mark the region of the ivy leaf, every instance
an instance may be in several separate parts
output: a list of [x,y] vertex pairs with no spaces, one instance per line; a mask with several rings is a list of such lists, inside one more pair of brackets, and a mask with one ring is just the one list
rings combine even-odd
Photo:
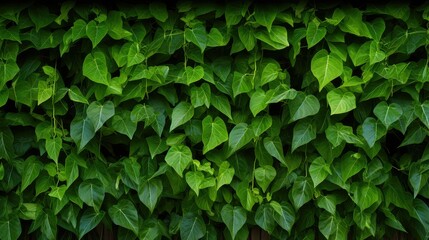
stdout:
[[397,121],[401,117],[403,113],[402,109],[400,105],[396,103],[393,103],[389,105],[384,101],[381,101],[383,102],[378,103],[373,110],[374,113],[381,122],[386,128],[387,129],[392,124]]
[[151,179],[143,182],[143,183],[139,185],[138,192],[139,198],[142,203],[149,209],[152,214],[160,197],[162,193],[163,189],[162,181],[159,179],[154,178],[156,179]]
[[189,212],[183,215],[180,225],[180,235],[181,239],[193,240],[197,240],[202,238],[205,235],[206,231],[206,225],[203,220],[201,216],[192,212]]
[[180,102],[173,110],[171,117],[171,119],[170,132],[179,126],[182,125],[187,122],[193,117],[194,113],[194,109],[192,105],[190,103],[186,102]]
[[386,134],[386,130],[385,126],[380,123],[375,119],[371,117],[367,117],[369,118],[366,118],[362,125],[362,135],[365,139],[371,149],[374,146],[375,142],[381,138]]
[[209,115],[203,119],[202,124],[202,140],[204,145],[203,150],[203,154],[204,154],[218,146],[222,143],[228,140],[228,134],[225,123],[224,122],[221,118],[217,117],[213,120],[211,116]]
[[114,116],[115,112],[115,110],[114,105],[112,101],[107,101],[103,104],[100,103],[96,101],[91,103],[88,107],[86,111],[87,115],[87,117],[91,122],[93,124],[94,130],[95,132],[99,130],[107,120]]
[[78,118],[73,119],[73,120],[70,125],[70,137],[71,137],[78,147],[78,151],[80,152],[88,143],[95,135],[95,133],[94,124],[87,118],[83,119],[78,117]]
[[0,238],[6,240],[13,240],[18,239],[22,232],[21,224],[18,215],[11,215],[7,217],[0,219]]
[[192,163],[192,153],[189,147],[188,147],[184,145],[173,145],[168,151],[165,157],[165,160],[169,166],[173,167],[173,168],[180,177],[182,177],[184,169],[186,169],[188,165]]
[[293,152],[299,147],[310,142],[312,140],[316,138],[316,128],[313,121],[308,120],[301,120],[294,126],[293,131],[292,148],[292,152]]
[[96,21],[95,20],[91,20],[86,26],[86,34],[91,41],[92,43],[92,48],[94,49],[102,40],[107,34],[108,32],[108,28],[106,22],[96,23]]
[[186,181],[191,188],[196,194],[198,197],[199,193],[200,185],[203,183],[204,179],[204,175],[202,172],[198,171],[190,171],[186,173],[185,176]]
[[256,181],[261,188],[264,193],[265,193],[269,185],[274,179],[276,175],[276,171],[275,168],[270,165],[266,165],[256,168],[254,173]]
[[97,51],[96,52],[90,53],[85,57],[82,70],[83,70],[83,75],[87,77],[92,81],[98,83],[106,85],[109,85],[108,78],[109,73],[107,67],[106,58],[103,52]]
[[327,50],[323,49],[317,52],[313,57],[311,61],[311,71],[318,81],[319,83],[319,92],[329,83],[336,78],[340,76],[343,72],[343,63],[340,58],[333,54],[328,54]]
[[105,194],[105,190],[103,185],[101,181],[97,179],[91,179],[83,181],[79,186],[78,191],[79,198],[89,206],[93,207],[97,210],[99,210],[104,199]]
[[427,100],[422,103],[423,104],[417,105],[415,107],[415,113],[416,115],[424,125],[428,128],[429,128],[429,100]]
[[317,114],[319,112],[320,108],[320,104],[318,99],[313,95],[306,95],[303,93],[298,93],[294,99],[289,102],[289,110],[291,118],[290,117],[289,123],[293,122],[300,119]]
[[90,208],[84,211],[82,216],[81,217],[79,222],[79,226],[78,235],[79,239],[82,239],[82,237],[96,227],[101,221],[104,217],[106,212],[102,211],[96,212],[92,209]]
[[285,160],[283,150],[283,145],[280,138],[278,137],[267,137],[263,139],[263,141],[264,147],[270,155],[278,160],[282,163],[285,163]]
[[324,159],[321,157],[317,157],[317,158],[313,160],[309,168],[309,172],[315,188],[326,179],[328,175],[332,174],[330,169],[330,165],[326,163]]
[[223,221],[227,227],[231,235],[232,239],[234,239],[238,232],[244,225],[247,219],[247,215],[245,210],[243,207],[239,206],[233,206],[229,204],[225,204],[222,208],[221,213],[221,217]]
[[81,90],[76,86],[74,85],[70,87],[68,91],[68,95],[70,99],[71,100],[75,102],[81,102],[79,103],[89,104],[88,100],[86,98],[82,93]]
[[293,208],[290,204],[286,202],[282,202],[281,204],[275,201],[271,201],[270,204],[274,211],[274,218],[277,223],[281,227],[290,233],[292,229],[292,227],[295,221],[295,212]]
[[56,137],[52,138],[46,139],[46,142],[45,147],[49,157],[57,164],[58,164],[58,159],[60,152],[62,148],[62,139],[59,137]]
[[274,218],[274,210],[271,206],[270,204],[263,204],[258,207],[258,208],[255,214],[255,221],[257,225],[269,233],[272,234],[276,225],[276,222]]
[[292,202],[296,210],[300,208],[306,203],[311,200],[314,190],[312,185],[309,179],[302,176],[300,176],[295,180],[293,185],[291,194],[292,198]]
[[233,167],[230,167],[230,166],[229,162],[225,161],[220,164],[218,174],[216,177],[217,181],[217,185],[216,189],[219,190],[221,186],[225,185],[230,184],[234,176],[235,171]]
[[243,147],[253,139],[254,135],[253,129],[249,127],[248,124],[244,123],[239,123],[233,128],[229,134],[228,140],[228,152],[227,156],[231,156],[230,155],[238,150]]
[[117,204],[110,207],[108,211],[109,215],[113,222],[115,224],[130,230],[134,232],[137,236],[138,235],[139,227],[139,223],[138,214],[137,210],[134,205],[130,200],[126,199],[121,199]]
[[0,61],[0,89],[3,89],[4,86],[8,81],[13,79],[20,70],[19,66],[17,65],[15,61],[7,60],[5,61]]
[[185,39],[189,42],[191,42],[197,46],[201,51],[201,53],[203,53],[206,47],[207,41],[207,35],[205,27],[203,24],[196,24],[191,28],[186,28],[185,31]]
[[348,112],[356,108],[356,100],[355,95],[351,92],[344,91],[341,89],[335,89],[330,91],[329,91],[327,95],[327,100],[331,110],[331,115],[338,114],[340,114]]
[[327,32],[326,28],[322,27],[320,27],[320,23],[315,17],[313,20],[308,23],[306,35],[307,47],[310,48],[314,46],[324,38]]

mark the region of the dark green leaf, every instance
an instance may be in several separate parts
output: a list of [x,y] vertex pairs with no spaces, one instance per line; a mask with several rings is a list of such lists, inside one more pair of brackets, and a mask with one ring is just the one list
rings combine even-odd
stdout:
[[181,239],[192,240],[197,240],[201,238],[205,235],[206,229],[206,225],[203,220],[201,216],[191,212],[187,212],[189,213],[184,214],[180,224],[180,235]]
[[139,185],[138,194],[139,192],[139,198],[142,203],[147,207],[148,207],[151,212],[151,214],[154,210],[160,196],[161,195],[163,190],[163,186],[161,180],[157,179],[152,179],[145,181]]
[[104,217],[105,216],[105,212],[104,211],[96,212],[95,211],[91,209],[87,209],[83,214],[80,219],[79,224],[79,232],[78,236],[80,240],[82,237],[96,227],[101,221]]
[[134,205],[130,200],[126,199],[121,199],[117,204],[110,207],[108,211],[109,215],[113,222],[115,224],[130,230],[134,232],[137,236],[138,235],[139,229],[139,223],[138,214],[137,210]]

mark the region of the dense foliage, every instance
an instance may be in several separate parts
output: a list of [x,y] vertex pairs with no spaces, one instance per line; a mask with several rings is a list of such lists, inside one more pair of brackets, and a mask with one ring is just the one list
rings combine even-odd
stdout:
[[79,238],[92,234],[97,226],[104,226],[116,234],[119,239],[155,239],[177,237],[184,239],[247,239],[251,228],[258,225],[276,239],[348,239],[383,238],[402,231],[418,239],[429,239],[429,147],[427,143],[429,128],[429,71],[428,67],[429,21],[429,6],[411,6],[400,4],[353,6],[316,3],[280,3],[266,5],[237,0],[223,5],[180,1],[176,6],[167,6],[162,3],[101,5],[67,2],[50,5],[34,4],[1,5],[0,13],[0,240],[7,240],[30,234],[38,239]]

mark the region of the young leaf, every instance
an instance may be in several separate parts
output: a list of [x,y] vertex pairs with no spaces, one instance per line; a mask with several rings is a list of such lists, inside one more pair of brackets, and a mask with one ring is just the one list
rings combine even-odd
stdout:
[[53,90],[52,86],[48,86],[48,83],[45,81],[39,81],[38,84],[38,105],[39,105],[44,102],[51,98],[53,94]]
[[194,113],[194,108],[190,103],[186,102],[180,102],[173,110],[171,117],[171,119],[170,132],[179,126],[182,125],[187,122],[193,117]]
[[351,92],[344,91],[341,89],[335,89],[330,91],[329,91],[327,95],[327,100],[331,110],[331,115],[338,114],[340,114],[348,112],[356,108],[356,100],[355,95]]
[[227,156],[232,156],[230,155],[243,147],[253,139],[254,135],[252,128],[251,128],[245,123],[239,123],[233,128],[229,134],[228,140],[228,152]]
[[255,169],[255,173],[254,171],[256,181],[261,188],[264,193],[265,193],[269,185],[274,179],[276,175],[276,171],[275,168],[270,165],[265,165]]
[[185,178],[187,183],[190,187],[196,194],[198,197],[199,193],[200,185],[203,183],[204,179],[204,175],[202,172],[198,171],[190,171],[185,174]]
[[206,225],[203,220],[201,216],[192,212],[186,212],[182,218],[180,225],[180,235],[181,239],[193,240],[197,240],[202,238],[205,235],[206,231]]
[[308,120],[301,120],[295,125],[293,129],[292,148],[292,152],[293,152],[299,147],[310,142],[312,140],[316,138],[316,128],[313,121]]
[[222,143],[228,140],[228,134],[225,123],[224,122],[221,118],[217,117],[213,120],[211,116],[209,115],[203,119],[202,124],[202,140],[204,145],[203,150],[203,154],[204,154],[218,146]]
[[318,99],[313,95],[306,95],[303,93],[298,93],[294,99],[289,102],[289,106],[290,118],[289,123],[293,122],[300,119],[305,118],[305,117],[317,114],[320,108],[320,104]]
[[107,67],[106,58],[103,52],[97,51],[96,52],[90,53],[85,57],[83,64],[82,70],[83,75],[87,77],[92,81],[96,83],[104,84],[105,85],[109,85],[108,77],[109,73]]
[[151,179],[143,182],[143,183],[139,185],[138,192],[139,198],[142,203],[149,209],[152,214],[160,197],[162,193],[163,189],[162,181],[160,179],[154,178],[156,179]]
[[319,92],[329,83],[333,80],[341,75],[343,71],[343,63],[340,58],[333,54],[329,54],[325,49],[321,49],[313,57],[311,61],[311,71],[318,81],[319,83]]
[[400,105],[396,103],[393,103],[389,105],[384,101],[381,101],[383,102],[378,103],[373,110],[374,113],[377,117],[383,124],[386,128],[387,129],[388,129],[390,125],[397,121],[401,117],[403,113],[402,109]]
[[243,227],[246,222],[247,218],[247,216],[246,212],[244,208],[240,206],[233,206],[229,204],[225,204],[222,208],[221,213],[221,217],[223,221],[227,227],[231,235],[232,239],[235,239],[235,237],[240,229]]
[[102,211],[97,212],[90,208],[84,211],[82,216],[81,217],[79,222],[78,237],[80,240],[86,234],[96,227],[101,221],[104,217],[106,212]]
[[192,161],[192,153],[189,147],[188,147],[184,145],[173,145],[168,151],[165,157],[165,160],[168,165],[172,167],[181,178],[183,176],[183,172]]
[[137,235],[138,235],[139,229],[139,223],[138,214],[137,210],[134,205],[130,200],[126,199],[121,199],[117,204],[112,206],[108,209],[108,213],[114,224],[123,227],[132,231]]
[[94,130],[95,132],[99,130],[107,120],[108,120],[115,115],[115,110],[114,105],[112,101],[107,101],[103,104],[100,103],[95,101],[91,103],[88,107],[86,111],[87,115],[87,117],[91,122],[93,124]]
[[315,188],[322,182],[325,180],[328,175],[332,174],[330,169],[330,165],[326,163],[324,159],[321,157],[317,157],[317,158],[313,160],[309,168],[309,172],[313,182]]

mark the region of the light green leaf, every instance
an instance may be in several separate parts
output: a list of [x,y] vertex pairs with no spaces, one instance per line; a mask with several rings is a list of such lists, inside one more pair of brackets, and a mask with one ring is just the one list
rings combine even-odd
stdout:
[[65,171],[67,183],[68,188],[78,177],[79,175],[79,169],[78,167],[79,161],[83,161],[83,160],[79,155],[74,152],[73,152],[67,156],[65,160]]
[[213,106],[222,113],[230,119],[232,119],[230,102],[227,97],[223,95],[219,95],[212,93],[211,95],[211,99],[210,101]]
[[100,209],[105,195],[105,189],[102,182],[100,180],[96,179],[90,179],[84,181],[79,185],[78,192],[79,198],[89,206],[93,207],[97,210],[96,211]]
[[86,145],[95,135],[95,131],[93,123],[87,118],[83,119],[78,117],[78,118],[73,119],[73,120],[70,125],[70,136],[76,144],[78,148],[79,153]]
[[359,207],[361,211],[362,211],[368,208],[379,200],[379,194],[380,190],[374,185],[371,183],[365,183],[359,182],[361,183],[353,183],[351,187],[352,199]]
[[225,185],[230,184],[234,176],[235,171],[233,167],[230,167],[230,166],[229,162],[225,161],[223,161],[221,165],[219,167],[218,174],[216,177],[217,181],[217,185],[216,189],[219,190],[221,186]]
[[318,18],[314,18],[311,22],[308,23],[307,30],[306,34],[307,48],[310,48],[314,46],[322,40],[325,36],[327,32],[326,28],[324,27],[320,27],[320,22],[316,19]]
[[367,117],[369,118],[366,118],[362,125],[362,135],[365,139],[371,149],[374,146],[375,142],[381,138],[386,134],[386,130],[385,126],[380,123],[375,119],[371,117]]
[[310,142],[312,140],[316,138],[316,128],[313,121],[311,120],[302,120],[297,123],[296,124],[293,129],[292,148],[292,152],[293,152],[299,147]]
[[43,168],[43,164],[39,161],[38,161],[36,157],[32,156],[31,156],[24,161],[24,167],[22,177],[21,188],[21,192],[22,192],[38,177],[40,172]]
[[245,46],[246,50],[250,52],[255,46],[256,42],[256,39],[254,35],[254,29],[249,25],[242,25],[238,27],[238,34],[240,39],[244,46]]
[[313,95],[306,95],[303,93],[299,92],[294,99],[289,102],[289,106],[290,118],[289,123],[290,123],[303,118],[314,115],[318,113],[320,109],[320,104],[318,99]]
[[87,77],[92,81],[98,83],[106,85],[109,85],[108,77],[109,73],[107,67],[106,58],[103,52],[97,51],[96,52],[90,53],[85,57],[82,70],[83,71],[83,75]]
[[389,105],[384,101],[382,101],[377,104],[373,110],[374,113],[381,122],[386,128],[387,129],[392,124],[397,121],[401,117],[403,113],[402,109],[400,105],[396,103],[393,103]]
[[287,202],[282,202],[281,204],[275,201],[271,201],[270,204],[274,211],[274,218],[277,223],[281,227],[290,233],[292,229],[292,227],[295,221],[295,212],[292,206]]
[[119,115],[114,115],[112,119],[112,123],[111,127],[116,131],[119,133],[126,135],[131,140],[132,140],[135,132],[136,132],[137,128],[137,123],[132,121],[130,117],[131,112],[127,111],[124,111],[123,114]]
[[257,90],[252,93],[250,100],[249,106],[253,116],[255,116],[260,112],[265,109],[268,105],[265,100],[266,98],[265,92],[260,88],[257,89]]
[[102,40],[107,34],[108,32],[108,28],[106,22],[97,23],[95,20],[91,20],[86,26],[86,34],[91,41],[92,43],[92,48],[94,49]]
[[145,126],[147,126],[151,124],[155,121],[156,117],[155,111],[153,107],[149,105],[143,104],[138,104],[134,105],[133,109],[130,114],[130,120],[134,122],[138,122],[143,121],[145,122]]
[[271,206],[270,204],[263,204],[258,207],[258,208],[255,214],[255,221],[257,225],[266,231],[270,234],[272,234],[276,226],[276,222],[274,218],[274,210]]
[[201,65],[195,67],[195,68],[188,66],[185,69],[184,76],[186,79],[187,84],[190,85],[190,84],[195,82],[198,81],[204,77],[204,69]]
[[161,2],[153,2],[149,4],[149,11],[153,17],[162,22],[165,22],[168,18],[168,13],[167,8],[165,4]]
[[156,179],[152,179],[145,181],[139,185],[138,192],[139,198],[142,203],[149,209],[152,214],[160,197],[162,193],[163,189],[162,181],[159,179],[154,178]]
[[330,91],[329,91],[327,95],[327,100],[331,110],[331,115],[338,114],[340,114],[348,112],[356,108],[356,100],[355,95],[351,92],[345,91],[342,89],[335,89]]
[[265,115],[263,116],[258,116],[252,119],[252,121],[250,127],[251,127],[253,131],[255,136],[259,136],[266,131],[272,126],[272,117],[269,115]]
[[423,104],[417,105],[415,107],[415,114],[425,126],[429,129],[429,100],[427,100],[422,103]]
[[12,215],[12,214],[8,216],[8,217],[0,219],[0,239],[5,240],[17,240],[21,234],[22,232],[20,219],[19,219],[18,215]]
[[239,123],[233,128],[229,134],[228,140],[228,152],[227,156],[229,156],[243,147],[253,139],[254,135],[252,128],[251,128],[245,123]]
[[145,59],[145,57],[141,52],[141,51],[139,43],[135,43],[137,42],[130,44],[128,49],[127,56],[127,67],[130,67],[134,65],[142,63]]
[[59,137],[54,137],[56,138],[52,138],[46,139],[45,147],[49,157],[50,158],[55,161],[56,164],[58,164],[58,159],[60,152],[62,148],[62,139]]
[[82,239],[82,237],[96,227],[101,221],[104,217],[106,212],[102,211],[97,212],[90,208],[87,208],[83,213],[79,221],[79,225],[78,234],[79,239]]
[[51,197],[57,198],[61,202],[68,188],[66,185],[61,185],[59,186],[53,186],[49,194],[47,194]]
[[222,207],[221,213],[221,217],[223,221],[227,227],[231,235],[232,239],[236,239],[235,238],[239,230],[243,227],[246,222],[247,218],[247,216],[246,212],[244,208],[240,206],[233,206],[229,204],[227,204]]
[[68,91],[68,95],[70,99],[71,100],[75,102],[81,102],[79,103],[89,104],[88,100],[86,98],[82,93],[79,88],[75,85],[74,85],[70,87]]
[[274,179],[276,175],[276,171],[275,168],[270,165],[265,165],[255,169],[254,173],[256,181],[261,188],[264,193],[265,193],[269,185]]
[[334,148],[338,146],[344,141],[351,144],[360,144],[362,143],[360,139],[355,135],[353,133],[353,128],[349,126],[346,126],[341,123],[337,123],[334,125],[329,125],[329,126],[325,131],[326,138],[327,138]]
[[273,25],[270,32],[269,30],[269,35],[270,39],[276,43],[276,48],[278,44],[279,46],[277,47],[282,48],[284,48],[289,46],[287,29],[286,28],[282,26],[278,26],[274,25],[274,27]]
[[11,81],[20,70],[19,66],[17,65],[15,61],[9,60],[5,60],[7,61],[0,61],[0,89],[3,89],[4,86],[10,79]]
[[173,110],[171,117],[171,119],[170,132],[179,126],[182,125],[187,122],[193,117],[194,113],[194,108],[190,103],[186,102],[180,102]]
[[328,175],[332,174],[330,169],[330,165],[326,163],[324,159],[321,157],[317,157],[317,158],[313,160],[309,168],[309,172],[315,188],[322,182],[325,180]]
[[132,231],[137,235],[138,235],[139,229],[139,221],[137,209],[131,201],[127,199],[121,199],[117,204],[110,207],[108,211],[109,215],[113,222],[115,224],[119,226],[123,227]]
[[317,52],[313,57],[311,61],[311,71],[318,81],[319,83],[319,92],[329,83],[336,78],[340,76],[343,72],[343,63],[340,58],[333,54],[328,54],[327,50],[323,49]]
[[294,182],[292,188],[292,192],[291,197],[292,195],[292,201],[295,208],[297,210],[303,206],[306,203],[312,199],[314,190],[310,180],[308,178],[301,176],[299,176]]
[[[282,163],[285,163],[285,160],[283,150],[283,145],[281,140],[280,137],[276,136],[274,137],[265,137],[263,141],[264,147],[270,155],[278,160]],[[255,136],[257,136],[256,133]]]
[[366,160],[365,156],[359,153],[355,153],[349,152],[342,159],[340,164],[341,166],[342,179],[345,183],[348,179],[356,174],[362,170],[366,165]]
[[51,98],[53,94],[53,87],[48,84],[48,82],[44,81],[39,81],[38,84],[38,105],[39,105],[44,102]]
[[298,93],[295,89],[291,89],[285,84],[280,84],[274,89],[269,89],[266,93],[266,102],[267,104],[272,103],[277,103],[284,100],[291,100],[295,98],[298,94]]
[[318,207],[326,210],[327,211],[332,214],[335,214],[336,211],[337,199],[336,195],[331,194],[329,195],[317,197],[317,205]]
[[206,30],[204,25],[199,23],[200,24],[196,24],[191,28],[186,28],[185,31],[185,37],[186,41],[191,42],[197,46],[201,50],[201,54],[205,50],[207,42],[207,35]]
[[91,103],[88,107],[86,111],[87,115],[87,117],[91,122],[93,124],[94,130],[95,132],[99,130],[107,120],[114,116],[115,112],[115,108],[113,102],[111,101],[107,101],[103,104],[100,103],[96,101]]
[[264,68],[262,72],[261,78],[259,84],[259,86],[262,86],[272,81],[277,79],[281,69],[277,64],[272,63],[268,63]]
[[71,28],[72,32],[72,36],[73,42],[76,41],[81,38],[85,36],[86,36],[86,26],[87,26],[86,22],[82,19],[77,19],[73,24],[73,25]]
[[202,172],[198,171],[190,171],[185,174],[185,178],[187,183],[190,187],[196,194],[198,197],[199,193],[200,185],[203,183],[204,179],[204,175]]
[[253,76],[250,75],[246,73],[247,74],[243,74],[239,72],[234,72],[233,80],[232,84],[233,96],[235,99],[236,97],[237,96],[242,93],[247,93],[251,91],[254,87],[254,81]]
[[202,140],[204,145],[203,150],[203,154],[204,154],[218,146],[222,143],[228,140],[228,134],[225,123],[224,122],[221,118],[217,117],[213,120],[211,116],[209,115],[203,119],[202,124]]
[[241,182],[241,183],[237,185],[235,190],[238,197],[242,206],[248,211],[251,212],[254,205],[258,200],[257,196],[255,196],[255,193],[248,187],[248,183],[246,182]]
[[210,107],[211,91],[210,86],[208,83],[204,83],[199,87],[197,87],[195,86],[190,89],[191,93],[191,102],[195,109],[196,108],[204,105],[208,108]]
[[192,161],[192,153],[190,149],[190,148],[184,145],[175,145],[170,148],[167,153],[165,157],[165,160],[169,166],[173,167],[177,174],[181,177],[183,176],[183,172]]

